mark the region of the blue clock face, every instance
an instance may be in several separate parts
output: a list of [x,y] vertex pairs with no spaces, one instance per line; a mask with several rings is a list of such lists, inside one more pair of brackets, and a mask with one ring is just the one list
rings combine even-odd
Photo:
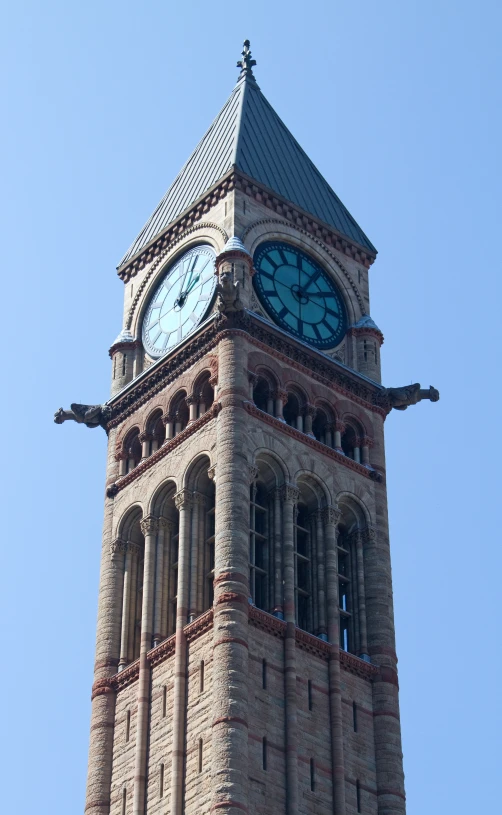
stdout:
[[168,267],[159,286],[152,297],[143,320],[142,338],[144,346],[150,356],[156,358],[160,357],[194,330],[209,308],[215,288],[216,280],[214,272],[215,253],[210,246],[202,245],[193,248],[180,257],[174,264]]
[[275,241],[261,244],[255,253],[254,262],[256,273],[253,279],[256,292],[261,303],[271,318],[285,330],[311,345],[321,349],[333,348],[340,342],[346,332],[347,322],[345,309],[342,297],[333,281],[318,263],[303,252],[290,244]]

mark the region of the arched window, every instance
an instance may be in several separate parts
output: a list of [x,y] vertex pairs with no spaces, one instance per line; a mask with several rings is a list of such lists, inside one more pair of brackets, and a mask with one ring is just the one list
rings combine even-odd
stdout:
[[189,409],[186,400],[186,391],[182,391],[176,394],[171,403],[169,413],[170,420],[172,421],[172,437],[176,436],[186,428],[189,420]]
[[141,529],[141,522],[142,514],[140,508],[134,508],[128,513],[121,524],[115,557],[120,564],[122,576],[122,583],[120,617],[119,671],[139,656],[144,558],[144,539]]
[[259,376],[253,388],[253,400],[255,404],[259,409],[272,415],[274,414],[274,402],[272,394],[272,389],[268,381],[264,377]]
[[347,424],[341,438],[342,449],[345,455],[350,458],[359,463],[361,457],[360,446],[360,437],[361,433],[351,424]]
[[302,407],[299,396],[292,391],[288,391],[287,397],[287,401],[283,407],[283,416],[286,424],[303,432],[303,424]]
[[142,454],[142,446],[139,440],[139,429],[134,427],[126,437],[124,444],[125,468],[125,473],[128,473],[138,465],[141,460]]
[[194,389],[195,396],[197,400],[197,418],[198,418],[205,414],[211,407],[214,401],[214,389],[209,380],[211,376],[210,372],[206,372],[197,383]]
[[312,430],[316,439],[322,443],[332,448],[334,445],[334,428],[335,422],[333,414],[328,407],[321,406],[323,407],[317,407],[315,416],[312,425]]
[[353,556],[350,537],[344,528],[340,526],[337,541],[338,567],[338,582],[340,621],[340,649],[347,651],[354,651],[354,642],[355,638],[353,612],[353,599],[354,593],[353,576],[354,572],[353,565]]
[[249,557],[250,565],[250,592],[253,603],[259,608],[269,610],[269,508],[269,502],[265,485],[259,482],[254,482],[250,489],[250,553]]
[[165,426],[162,417],[162,411],[160,408],[154,412],[149,419],[147,426],[148,442],[148,448],[147,453],[150,455],[155,452],[161,447],[165,440]]

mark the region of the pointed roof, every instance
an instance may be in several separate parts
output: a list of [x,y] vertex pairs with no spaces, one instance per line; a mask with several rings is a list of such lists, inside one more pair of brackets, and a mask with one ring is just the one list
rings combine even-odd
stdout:
[[262,93],[253,76],[252,67],[255,61],[250,59],[249,44],[246,40],[244,47],[241,74],[235,87],[226,103],[119,264],[119,268],[135,256],[170,224],[231,170],[239,170],[244,174],[331,227],[372,254],[376,254],[376,250],[327,182],[294,138]]

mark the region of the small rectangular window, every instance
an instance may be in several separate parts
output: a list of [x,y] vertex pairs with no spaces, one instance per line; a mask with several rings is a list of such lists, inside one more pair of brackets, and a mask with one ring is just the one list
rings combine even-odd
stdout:
[[360,813],[361,811],[361,802],[360,785],[359,780],[357,780],[356,785],[356,796],[357,812]]
[[127,710],[126,715],[126,721],[125,738],[126,742],[128,742],[130,738],[130,726],[131,714],[130,710]]
[[167,687],[163,685],[162,700],[162,717],[165,718],[167,714]]
[[357,706],[357,705],[354,701],[353,704],[353,728],[354,732],[357,732],[358,728]]
[[164,793],[164,765],[163,762],[160,766],[159,787],[159,797],[163,799]]
[[315,791],[315,765],[314,760],[312,757],[310,760],[310,788],[312,792]]
[[200,773],[202,772],[203,764],[203,742],[202,738],[200,738],[198,744],[198,772]]
[[265,659],[263,659],[262,666],[262,688],[265,689],[267,688],[267,663]]
[[122,365],[122,375],[125,375],[126,371],[127,355],[125,354],[123,354]]
[[262,743],[262,766],[263,770],[267,771],[267,741],[266,737],[264,737]]
[[313,708],[312,684],[312,681],[308,679],[308,709],[311,711]]
[[201,660],[200,664],[199,675],[199,692],[202,693],[204,692],[204,679],[205,679],[204,675],[205,667],[204,660]]
[[127,793],[126,788],[123,788],[122,793],[122,806],[121,815],[126,815],[127,797]]

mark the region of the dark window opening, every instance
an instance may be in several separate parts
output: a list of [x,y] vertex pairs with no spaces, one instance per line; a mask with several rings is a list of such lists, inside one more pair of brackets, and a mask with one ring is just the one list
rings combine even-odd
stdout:
[[267,688],[267,661],[263,658],[262,665],[262,688],[265,689]]
[[312,681],[308,679],[308,708],[310,712],[313,708],[313,704],[312,687]]
[[354,701],[353,704],[353,728],[354,732],[358,732],[358,716],[357,705]]
[[315,763],[313,758],[311,758],[310,761],[310,788],[312,792],[315,791]]
[[356,796],[357,812],[360,813],[361,811],[361,798],[360,787],[360,783],[357,779],[356,784]]
[[262,766],[263,770],[267,771],[267,741],[266,737],[264,737],[262,743]]
[[268,610],[268,584],[269,536],[268,499],[264,485],[253,483],[250,489],[249,549],[250,575],[250,592],[253,603],[260,609]]

